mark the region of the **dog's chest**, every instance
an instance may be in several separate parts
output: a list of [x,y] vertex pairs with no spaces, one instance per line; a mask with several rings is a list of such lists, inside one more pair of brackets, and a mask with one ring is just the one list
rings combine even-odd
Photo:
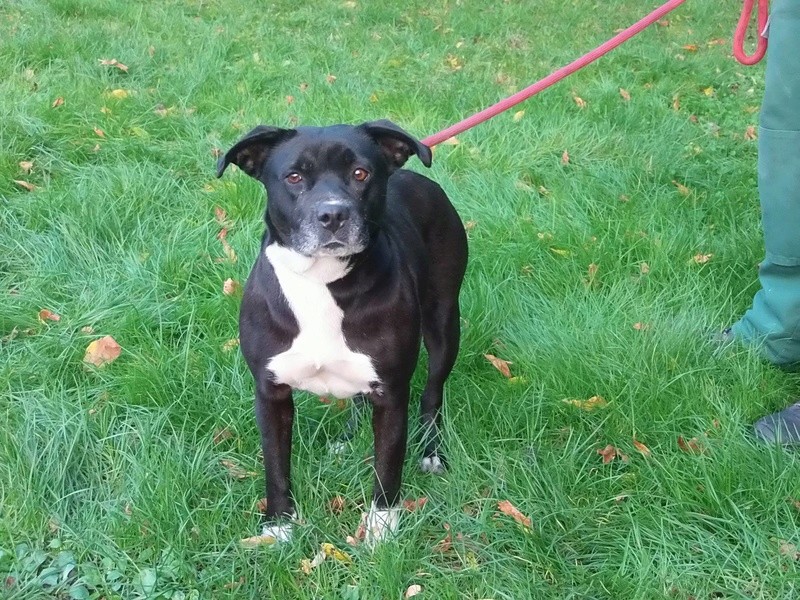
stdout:
[[326,285],[346,274],[342,261],[329,257],[311,259],[276,245],[270,245],[266,250],[266,255],[273,267],[283,294],[297,322],[299,330],[289,349],[273,357],[266,365],[276,382],[316,394],[342,398],[371,391],[380,382],[371,360],[367,355],[352,351],[348,346],[342,330],[343,313],[334,300]]

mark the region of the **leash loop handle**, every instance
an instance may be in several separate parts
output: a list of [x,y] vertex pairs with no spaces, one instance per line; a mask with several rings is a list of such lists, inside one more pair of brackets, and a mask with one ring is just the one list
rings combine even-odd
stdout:
[[757,45],[753,55],[748,55],[744,49],[744,44],[752,14],[754,5],[754,0],[744,0],[743,9],[734,36],[733,49],[733,53],[735,57],[741,64],[749,66],[754,65],[763,59],[766,52],[768,43],[767,39],[764,35],[768,20],[769,9],[768,4],[768,0],[758,0],[758,5],[757,24],[758,28],[757,37]]

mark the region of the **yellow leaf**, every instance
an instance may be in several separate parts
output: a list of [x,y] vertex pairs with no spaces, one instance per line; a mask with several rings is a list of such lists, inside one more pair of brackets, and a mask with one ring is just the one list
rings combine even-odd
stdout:
[[567,249],[563,249],[555,247],[550,247],[549,249],[555,254],[562,257],[569,257],[573,254],[572,253],[571,251]]
[[714,95],[716,90],[712,87],[707,87],[702,90],[704,95],[708,97],[710,97]]
[[586,108],[587,104],[585,100],[578,96],[573,96],[573,99],[577,106],[581,109],[582,109]]
[[240,542],[241,545],[246,548],[253,548],[257,547],[261,545],[274,545],[277,541],[274,536],[259,535],[261,536],[254,536],[242,539]]
[[620,87],[619,91],[620,95],[621,96],[623,100],[627,102],[631,100],[631,96],[629,92],[625,89]]
[[513,121],[516,122],[520,121],[523,117],[525,113],[524,109],[516,112],[513,116]]
[[114,89],[108,93],[109,96],[116,99],[125,99],[130,95],[128,91],[124,89]]
[[324,552],[325,556],[330,557],[337,561],[348,565],[351,561],[350,557],[330,543],[321,543],[321,550]]
[[603,397],[596,395],[585,400],[579,399],[564,399],[562,402],[576,407],[582,410],[589,411],[605,407],[609,404]]

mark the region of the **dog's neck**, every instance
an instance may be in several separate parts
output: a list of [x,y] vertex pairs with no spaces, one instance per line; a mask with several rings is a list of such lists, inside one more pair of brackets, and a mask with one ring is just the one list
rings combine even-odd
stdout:
[[327,284],[343,278],[352,268],[351,261],[346,258],[332,257],[328,256],[314,257],[305,256],[291,249],[274,242],[266,246],[264,253],[275,270],[284,270],[320,283]]

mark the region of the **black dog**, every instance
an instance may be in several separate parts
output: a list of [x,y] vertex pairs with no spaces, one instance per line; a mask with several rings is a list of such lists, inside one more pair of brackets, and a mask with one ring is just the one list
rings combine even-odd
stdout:
[[246,135],[219,160],[218,177],[231,162],[264,184],[268,199],[262,248],[245,287],[240,316],[240,345],[256,383],[255,411],[262,438],[267,494],[265,534],[284,541],[291,536],[291,524],[277,520],[295,515],[290,489],[290,457],[293,417],[292,388],[339,397],[367,394],[373,407],[375,485],[372,506],[367,519],[367,541],[373,543],[398,529],[398,504],[406,445],[410,380],[419,356],[420,333],[429,353],[429,374],[420,405],[425,442],[422,470],[439,473],[445,468],[438,448],[443,386],[457,358],[460,327],[458,297],[466,266],[467,242],[462,222],[442,189],[426,177],[400,168],[413,153],[428,167],[432,157],[430,149],[387,120],[352,126],[281,128],[259,126]]

